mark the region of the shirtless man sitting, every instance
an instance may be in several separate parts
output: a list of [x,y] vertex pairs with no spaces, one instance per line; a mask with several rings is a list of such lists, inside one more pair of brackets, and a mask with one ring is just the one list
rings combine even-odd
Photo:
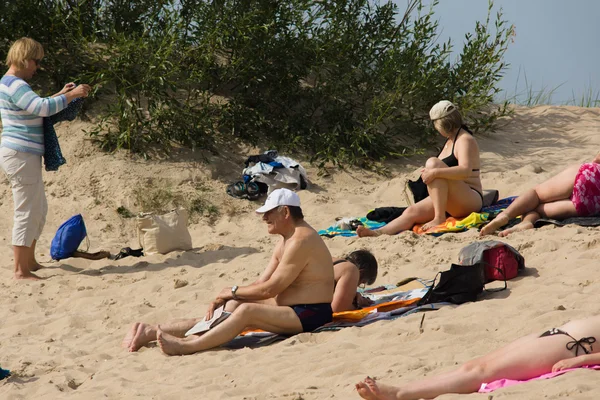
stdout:
[[332,303],[334,287],[334,274],[331,254],[320,236],[304,219],[298,195],[287,189],[277,189],[269,195],[264,205],[257,210],[267,225],[269,233],[282,236],[266,269],[258,280],[252,285],[225,287],[207,309],[206,319],[210,319],[217,308],[225,304],[225,311],[233,312],[227,319],[204,334],[184,336],[201,318],[174,321],[158,325],[135,323],[123,341],[123,346],[132,352],[155,340],[166,355],[182,355],[207,350],[229,342],[247,328],[260,329],[275,333],[289,335],[312,331],[332,321]]

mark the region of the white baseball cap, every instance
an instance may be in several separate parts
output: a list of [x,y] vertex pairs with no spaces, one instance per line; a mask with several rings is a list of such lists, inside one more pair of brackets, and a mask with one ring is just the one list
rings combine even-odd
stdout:
[[432,121],[443,118],[447,116],[458,108],[451,102],[447,100],[442,100],[434,105],[431,109],[429,113],[430,117]]
[[298,195],[294,192],[288,189],[283,188],[274,190],[267,198],[263,206],[256,210],[257,213],[265,213],[277,207],[282,206],[293,206],[300,207],[300,199]]

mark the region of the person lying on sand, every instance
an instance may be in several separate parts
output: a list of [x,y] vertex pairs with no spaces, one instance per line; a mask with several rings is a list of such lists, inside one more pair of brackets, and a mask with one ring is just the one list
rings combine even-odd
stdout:
[[361,398],[372,400],[385,400],[432,399],[443,394],[451,393],[466,394],[478,391],[482,383],[487,383],[501,379],[526,380],[551,372],[600,363],[600,346],[592,346],[600,335],[600,315],[586,319],[571,321],[559,328],[553,328],[541,334],[532,334],[519,339],[491,353],[467,362],[457,369],[412,382],[402,387],[383,385],[368,377],[363,381],[355,385]]
[[600,214],[600,152],[591,163],[571,166],[534,188],[530,189],[520,196],[493,220],[481,229],[480,236],[492,234],[518,216],[522,216],[522,222],[511,228],[500,232],[498,236],[506,236],[514,232],[533,228],[536,221],[541,218],[564,219],[578,216],[582,217]]
[[132,352],[155,340],[166,355],[179,355],[190,354],[214,348],[230,341],[247,328],[260,329],[275,333],[289,335],[312,331],[333,320],[331,304],[334,288],[334,275],[331,254],[321,237],[304,219],[298,195],[287,189],[277,189],[269,195],[264,205],[257,210],[268,227],[268,233],[282,237],[275,249],[270,262],[260,278],[249,286],[236,286],[224,288],[210,305],[205,318],[210,319],[217,308],[225,304],[225,311],[233,312],[227,319],[204,334],[184,337],[185,333],[203,318],[198,318],[174,321],[158,325],[135,323],[122,342],[123,346]]
[[375,282],[377,275],[377,261],[371,252],[365,250],[358,250],[349,254],[343,259],[333,259],[335,282],[335,287],[332,305],[333,312],[340,312],[344,311],[355,310],[372,304],[371,300],[362,296],[361,294],[357,292],[357,287],[364,285],[371,285]]
[[443,100],[433,106],[430,112],[430,116],[436,130],[448,140],[439,155],[428,159],[424,168],[421,172],[421,176],[428,189],[429,196],[406,209],[401,216],[395,219],[380,229],[374,230],[361,226],[356,230],[358,237],[377,236],[382,234],[393,235],[412,228],[416,224],[424,223],[422,229],[425,231],[446,222],[447,213],[457,218],[465,217],[474,212],[480,211],[483,206],[483,191],[480,176],[480,163],[479,150],[477,142],[463,122],[462,117],[456,106],[447,100]]

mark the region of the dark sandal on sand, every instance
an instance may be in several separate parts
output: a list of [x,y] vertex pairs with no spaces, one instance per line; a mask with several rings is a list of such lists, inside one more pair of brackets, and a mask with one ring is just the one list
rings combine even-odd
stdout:
[[260,188],[257,183],[253,182],[249,182],[246,187],[246,191],[248,200],[256,200],[260,197],[261,193]]
[[125,247],[127,248],[122,248],[118,254],[112,259],[117,260],[130,256],[139,257],[144,256],[143,250],[142,248],[138,249],[132,249],[129,247]]
[[240,181],[233,184],[228,185],[226,191],[229,195],[235,198],[241,199],[256,200],[260,197],[261,193],[260,187],[257,183],[253,182],[249,182],[247,183]]

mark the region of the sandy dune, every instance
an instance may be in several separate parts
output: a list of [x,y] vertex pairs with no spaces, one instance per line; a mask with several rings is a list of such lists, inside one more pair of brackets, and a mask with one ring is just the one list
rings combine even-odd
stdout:
[[[524,335],[595,313],[600,299],[600,282],[597,271],[600,254],[600,230],[575,227],[550,227],[514,234],[506,240],[526,257],[527,273],[509,283],[509,291],[483,296],[482,301],[426,314],[423,333],[418,333],[421,314],[332,333],[304,334],[262,349],[220,350],[183,357],[166,357],[156,348],[144,348],[136,354],[125,353],[119,345],[132,321],[154,322],[204,314],[206,305],[222,287],[250,282],[264,269],[275,241],[252,211],[257,204],[229,198],[224,194],[225,183],[238,177],[242,155],[210,155],[211,165],[204,164],[199,156],[184,152],[176,156],[179,162],[143,161],[120,154],[106,154],[96,150],[80,130],[88,125],[77,122],[62,124],[58,130],[68,164],[57,173],[45,173],[50,211],[45,231],[38,246],[38,260],[49,260],[49,244],[59,223],[79,212],[84,215],[93,249],[116,251],[127,245],[136,246],[134,221],[121,218],[115,211],[120,205],[135,210],[132,190],[164,181],[186,193],[199,182],[215,191],[211,201],[219,205],[222,214],[212,226],[205,218],[190,226],[194,244],[193,251],[111,261],[66,260],[49,264],[39,275],[51,278],[43,282],[23,283],[13,281],[11,247],[12,203],[8,183],[0,177],[0,244],[0,289],[0,365],[13,371],[16,377],[0,382],[0,399],[125,399],[141,397],[155,399],[357,399],[353,384],[368,374],[397,385],[447,369]],[[571,107],[538,107],[531,109],[520,108],[499,132],[479,138],[483,161],[482,174],[484,187],[500,189],[501,196],[515,195],[571,164],[591,160],[600,149],[600,110]],[[424,161],[426,156],[390,163],[393,180],[359,170],[338,171],[321,178],[314,167],[307,168],[314,185],[300,194],[307,219],[315,228],[325,228],[338,216],[359,216],[375,206],[405,205],[404,183]],[[429,278],[455,261],[461,248],[478,237],[476,231],[431,238],[405,233],[392,237],[357,239],[326,239],[332,254],[339,255],[362,247],[371,249],[380,261],[378,284],[393,283],[410,276]],[[492,393],[494,399],[572,398],[597,400],[599,372],[577,371],[551,380],[521,385]],[[189,285],[175,289],[175,279],[187,281]],[[453,399],[465,396],[448,395],[440,398]],[[489,399],[484,394],[467,398]]]

